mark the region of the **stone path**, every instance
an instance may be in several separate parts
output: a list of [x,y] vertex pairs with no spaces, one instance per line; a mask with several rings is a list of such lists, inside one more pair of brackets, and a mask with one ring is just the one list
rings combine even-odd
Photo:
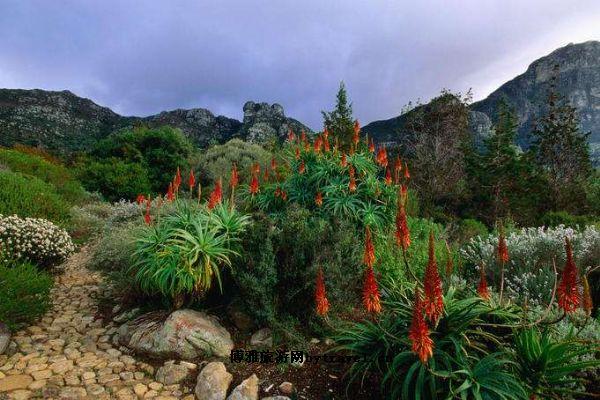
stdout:
[[0,356],[0,399],[150,399],[195,399],[190,388],[177,384],[166,386],[153,380],[154,369],[151,365],[137,360],[128,354],[126,349],[113,344],[113,336],[117,331],[112,321],[106,324],[101,320],[95,320],[97,309],[95,298],[100,291],[101,276],[85,268],[89,255],[89,250],[85,248],[80,252],[74,255],[61,267],[65,270],[56,279],[56,284],[52,291],[53,307],[38,323],[14,334],[7,354]]

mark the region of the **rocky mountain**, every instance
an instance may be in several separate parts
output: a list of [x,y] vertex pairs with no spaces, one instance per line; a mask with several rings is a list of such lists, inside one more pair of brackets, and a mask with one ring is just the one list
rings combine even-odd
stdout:
[[173,110],[146,117],[128,117],[122,116],[105,107],[100,106],[88,99],[81,98],[68,91],[48,91],[40,90],[0,89],[0,146],[9,146],[18,143],[44,147],[53,150],[64,151],[89,149],[95,142],[119,129],[140,125],[146,125],[151,127],[169,125],[178,128],[200,147],[205,147],[212,143],[222,143],[232,138],[237,137],[256,142],[264,142],[285,137],[290,127],[297,131],[304,130],[310,133],[310,129],[295,119],[286,117],[282,106],[278,104],[257,103],[250,101],[244,105],[244,120],[240,121],[223,116],[216,116],[208,110],[203,108]]
[[[589,41],[578,44],[570,44],[554,51],[548,55],[533,62],[524,73],[504,84],[485,99],[471,105],[470,121],[471,129],[477,138],[488,134],[496,114],[496,107],[499,100],[504,97],[515,110],[519,120],[518,144],[526,149],[530,143],[530,134],[533,123],[540,112],[540,108],[545,102],[555,64],[559,66],[557,90],[569,100],[571,104],[577,108],[582,130],[591,133],[589,139],[592,150],[596,158],[600,155],[600,41]],[[398,143],[401,139],[404,122],[409,114],[404,114],[387,120],[371,122],[362,129],[382,142]]]

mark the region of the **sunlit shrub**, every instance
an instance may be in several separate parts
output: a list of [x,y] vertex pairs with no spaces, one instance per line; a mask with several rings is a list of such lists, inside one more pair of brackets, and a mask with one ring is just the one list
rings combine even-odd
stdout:
[[32,218],[20,218],[16,216],[4,216],[0,214],[0,256],[5,259],[10,260],[26,260],[42,267],[51,267],[64,261],[74,250],[74,246],[68,233],[47,220]]

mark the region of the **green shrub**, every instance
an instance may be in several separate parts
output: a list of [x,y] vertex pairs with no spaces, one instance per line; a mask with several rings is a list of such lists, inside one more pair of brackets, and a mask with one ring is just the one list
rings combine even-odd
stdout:
[[246,142],[239,139],[233,139],[224,144],[212,146],[201,153],[196,162],[192,165],[194,169],[199,172],[199,176],[205,183],[210,184],[214,183],[222,176],[224,185],[228,185],[232,166],[235,162],[239,172],[240,183],[244,184],[249,182],[250,176],[249,172],[252,165],[257,163],[263,167],[267,166],[272,156],[272,154],[259,145]]
[[35,177],[14,172],[0,170],[0,214],[9,215],[15,214],[24,217],[44,218],[62,225],[66,225],[70,218],[69,210],[70,206],[55,190],[53,186]]
[[138,194],[151,192],[150,180],[146,169],[142,163],[124,161],[115,157],[97,160],[90,160],[80,167],[79,175],[86,188],[90,191],[100,191],[109,201],[117,201],[121,199],[134,199]]
[[452,233],[452,238],[459,243],[465,243],[474,237],[487,235],[489,232],[486,226],[481,222],[475,219],[467,218],[460,221]]
[[107,272],[124,271],[130,269],[132,262],[132,256],[135,249],[134,237],[136,230],[140,226],[138,222],[134,222],[117,226],[104,232],[95,248],[89,264],[91,269]]
[[29,323],[46,312],[50,306],[50,290],[53,284],[53,280],[49,274],[45,272],[39,271],[32,265],[28,263],[13,263],[9,264],[0,261],[0,304],[0,320],[8,325],[10,329],[15,330],[20,328]]
[[0,164],[7,166],[11,171],[33,176],[53,186],[56,192],[65,199],[68,203],[79,203],[85,199],[86,193],[81,185],[71,174],[65,166],[51,162],[37,155],[24,153],[20,151],[0,148]]
[[543,226],[552,227],[556,227],[560,225],[564,225],[570,227],[583,227],[589,225],[598,224],[600,221],[600,216],[574,215],[569,213],[565,211],[559,211],[557,212],[548,212],[543,215],[540,221]]

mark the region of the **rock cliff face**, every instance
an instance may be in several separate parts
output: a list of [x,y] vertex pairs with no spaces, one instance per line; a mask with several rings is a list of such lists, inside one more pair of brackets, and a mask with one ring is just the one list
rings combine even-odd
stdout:
[[[548,55],[533,62],[524,73],[503,85],[483,100],[471,105],[470,126],[477,140],[488,134],[496,114],[497,103],[503,96],[515,108],[519,121],[518,144],[525,148],[529,145],[531,128],[535,119],[540,113],[540,107],[545,103],[554,66],[558,64],[559,68],[558,85],[557,90],[569,100],[571,104],[577,108],[583,132],[591,132],[589,139],[592,150],[600,155],[600,41],[590,41],[579,44],[570,44],[554,51]],[[403,115],[387,120],[371,122],[362,129],[379,140],[401,142],[402,130],[407,115]]]
[[277,104],[247,102],[244,108],[244,122],[223,116],[215,116],[210,110],[199,108],[186,110],[182,109],[167,111],[147,117],[124,117],[87,99],[79,97],[68,91],[59,92],[39,90],[0,89],[0,146],[10,146],[16,143],[38,146],[63,152],[78,150],[88,150],[98,141],[116,130],[137,125],[158,126],[168,125],[178,128],[200,147],[205,147],[212,143],[223,143],[234,137],[260,142],[284,138],[290,127],[297,131],[303,130],[310,132],[309,128],[294,119],[285,117],[283,108]]

